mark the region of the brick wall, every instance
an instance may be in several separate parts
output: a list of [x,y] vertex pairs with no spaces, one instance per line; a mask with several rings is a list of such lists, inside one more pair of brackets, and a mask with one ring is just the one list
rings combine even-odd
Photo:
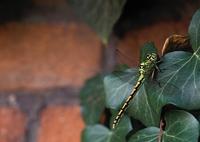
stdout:
[[72,142],[76,142],[80,141],[80,133],[84,125],[82,120],[78,103],[78,92],[86,79],[94,75],[100,71],[101,61],[101,52],[100,41],[94,32],[85,25],[72,22],[66,23],[53,23],[39,22],[33,23],[19,22],[4,24],[0,26],[0,108],[0,142],[64,142],[68,141]]

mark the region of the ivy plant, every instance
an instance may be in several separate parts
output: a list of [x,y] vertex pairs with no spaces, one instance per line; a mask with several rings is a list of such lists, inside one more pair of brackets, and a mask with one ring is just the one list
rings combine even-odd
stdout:
[[92,27],[95,32],[96,30],[96,32],[101,39],[104,44],[107,44],[110,36],[112,32],[113,27],[116,22],[120,16],[124,5],[126,1],[126,0],[82,0],[69,0],[68,2],[72,5],[76,12],[79,16],[82,19],[91,27]]
[[[119,66],[116,70],[109,74],[105,75],[99,75],[87,81],[81,92],[81,102],[83,110],[83,116],[86,123],[86,126],[82,134],[82,142],[198,142],[200,129],[199,123],[200,113],[200,10],[197,10],[193,17],[189,26],[188,33],[189,45],[192,49],[188,51],[180,48],[170,48],[173,50],[159,57],[158,70],[154,72],[154,78],[150,77],[143,82],[136,95],[131,102],[127,110],[119,123],[115,129],[112,129],[112,123],[118,111],[123,104],[125,99],[129,96],[132,89],[138,79],[138,68],[127,68],[127,66]],[[153,43],[148,43],[142,48],[140,62],[141,62],[145,59],[147,54],[152,53],[157,51]],[[169,46],[177,47],[173,43]]]

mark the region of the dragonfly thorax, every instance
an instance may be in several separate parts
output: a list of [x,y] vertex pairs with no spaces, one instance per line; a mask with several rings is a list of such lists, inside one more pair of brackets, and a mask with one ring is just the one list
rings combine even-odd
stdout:
[[145,61],[140,64],[139,71],[140,75],[146,76],[147,75],[151,74],[152,70],[153,70],[155,65],[156,65],[157,57],[158,56],[154,53],[150,53],[152,54],[148,54],[145,60]]

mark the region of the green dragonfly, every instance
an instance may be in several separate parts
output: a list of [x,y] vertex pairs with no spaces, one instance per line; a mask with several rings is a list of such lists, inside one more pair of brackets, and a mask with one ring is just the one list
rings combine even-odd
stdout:
[[130,102],[136,94],[142,84],[147,77],[150,76],[155,69],[156,68],[158,69],[156,65],[158,63],[157,61],[158,57],[157,59],[157,54],[155,53],[150,53],[152,54],[147,54],[146,59],[142,62],[141,63],[139,69],[139,77],[131,92],[129,96],[126,100],[124,104],[122,106],[120,110],[115,118],[113,122],[112,128],[114,129],[119,122],[122,116],[126,110],[129,105]]

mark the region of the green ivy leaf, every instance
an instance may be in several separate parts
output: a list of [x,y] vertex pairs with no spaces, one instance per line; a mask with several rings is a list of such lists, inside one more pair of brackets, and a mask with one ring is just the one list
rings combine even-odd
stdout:
[[188,34],[189,32],[190,42],[192,45],[193,50],[197,52],[200,52],[200,51],[197,50],[199,50],[200,42],[200,8],[193,16],[192,20],[189,27]]
[[[188,112],[191,113],[198,121],[200,124],[200,110],[193,110]],[[200,132],[200,126],[199,128],[199,134]]]
[[[166,126],[164,131],[162,135],[162,142],[198,142],[199,132],[199,123],[191,114],[184,111],[176,110],[169,112],[165,115]],[[155,127],[151,127],[144,129],[131,136],[129,142],[157,142],[158,140],[159,135],[160,131],[159,128]]]
[[82,137],[82,141],[85,142],[125,142],[126,136],[128,132],[132,129],[130,121],[128,117],[124,117],[121,122],[116,129],[112,130],[110,130],[104,126],[102,125],[95,125],[86,127],[83,132]]
[[73,5],[77,12],[80,16],[84,20],[95,30],[105,44],[107,43],[113,27],[116,22],[120,16],[124,5],[126,1],[126,0],[83,0],[69,0],[69,3]]
[[104,86],[106,94],[106,106],[109,108],[115,109],[120,107],[120,105],[125,98],[126,98],[130,91],[133,85],[131,84],[134,84],[137,71],[136,69],[125,69],[127,70],[116,71],[109,75],[105,76],[104,81]]
[[159,86],[154,86],[154,91],[149,89],[149,93],[154,94],[157,96],[157,97],[155,101],[159,107],[159,103],[168,104],[173,104],[179,107],[187,109],[199,109],[200,107],[200,75],[200,60],[194,55],[196,54],[186,53],[188,52],[176,51],[178,52],[174,52],[167,54],[162,59],[163,62],[159,67],[161,71],[158,75],[157,80],[160,84],[160,88]]
[[132,135],[129,141],[127,142],[158,142],[159,130],[160,132],[159,128],[155,127],[150,127],[146,128],[137,132],[136,134]]
[[105,94],[102,77],[101,75],[98,75],[88,80],[85,85],[82,89],[80,93],[80,100],[82,108],[82,112],[83,118],[86,124],[88,125],[92,125],[98,123],[102,114],[102,113],[105,108]]

